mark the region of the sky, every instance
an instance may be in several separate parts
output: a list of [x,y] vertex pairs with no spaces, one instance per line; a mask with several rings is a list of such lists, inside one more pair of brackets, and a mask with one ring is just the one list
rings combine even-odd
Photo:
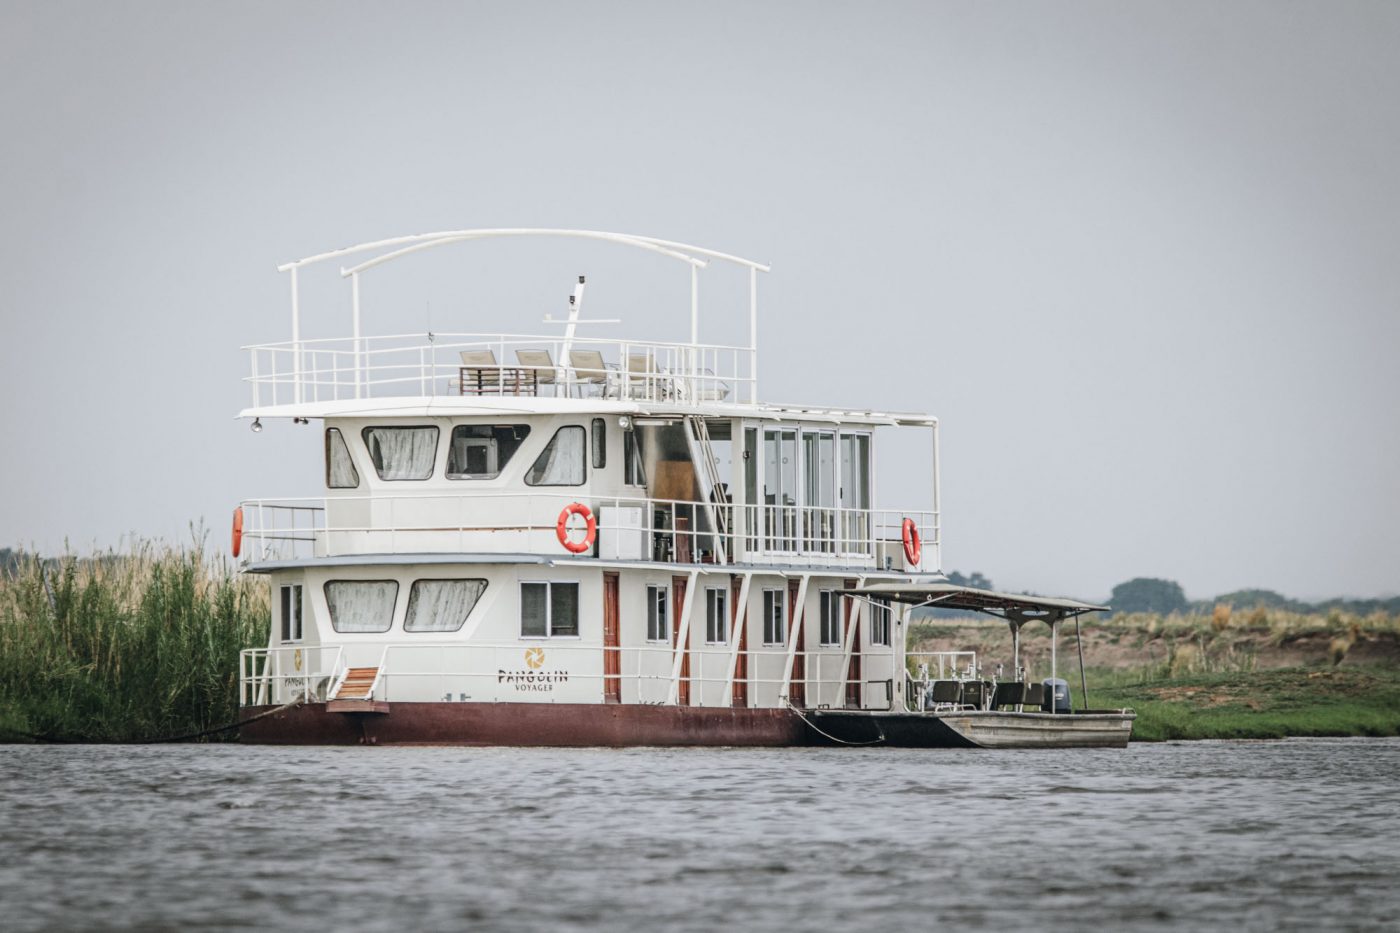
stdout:
[[[315,495],[322,475],[317,429],[276,422],[256,436],[234,416],[250,403],[244,345],[289,339],[288,282],[278,263],[353,243],[410,233],[478,227],[571,227],[648,234],[771,262],[760,284],[760,389],[765,400],[935,413],[941,420],[944,569],[983,572],[999,586],[1096,598],[1136,575],[1177,579],[1193,599],[1251,586],[1308,598],[1400,593],[1400,4],[1377,2],[982,3],[22,3],[0,0],[0,371],[6,450],[0,461],[0,545],[85,551],[145,538],[186,541],[202,523],[212,547],[226,547],[228,514],[241,498]],[[611,245],[550,240],[448,246],[372,272],[364,282],[366,333],[516,330],[563,311],[577,274],[589,275],[588,313],[628,322],[610,332],[681,341],[688,331],[689,273],[673,261]],[[893,437],[880,458],[879,506],[927,506],[927,442]],[[743,337],[743,278],[716,267],[702,272],[703,342]],[[332,267],[304,282],[307,336],[348,334],[348,292]]]

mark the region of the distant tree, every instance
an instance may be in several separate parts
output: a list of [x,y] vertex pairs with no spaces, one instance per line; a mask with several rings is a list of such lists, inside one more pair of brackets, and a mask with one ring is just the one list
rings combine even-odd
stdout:
[[948,574],[949,581],[955,585],[971,587],[981,589],[993,589],[992,581],[979,572],[974,572],[965,576],[956,570]]
[[1186,611],[1189,606],[1180,584],[1169,580],[1153,578],[1136,578],[1114,586],[1109,602],[1115,612],[1151,612],[1164,614]]
[[1252,608],[1258,606],[1293,611],[1305,611],[1310,607],[1306,604],[1290,599],[1275,591],[1264,589],[1243,589],[1215,597],[1214,603],[1228,603],[1239,608]]

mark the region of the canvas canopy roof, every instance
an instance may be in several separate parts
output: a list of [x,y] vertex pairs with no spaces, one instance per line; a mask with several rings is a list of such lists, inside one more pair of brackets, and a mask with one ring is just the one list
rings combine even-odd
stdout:
[[1064,598],[1001,593],[943,582],[915,584],[893,583],[872,584],[842,591],[847,594],[868,598],[877,597],[928,607],[978,611],[1005,617],[1032,617],[1062,618],[1094,611],[1107,611],[1110,607]]

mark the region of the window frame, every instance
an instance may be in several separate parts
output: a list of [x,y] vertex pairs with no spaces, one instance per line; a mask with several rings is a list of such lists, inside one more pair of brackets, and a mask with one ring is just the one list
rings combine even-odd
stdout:
[[[669,607],[670,599],[670,586],[662,584],[646,584],[646,620],[647,628],[645,641],[654,644],[670,644],[671,636]],[[654,628],[654,624],[659,622],[659,629]],[[656,631],[660,632],[659,636],[653,637]]]
[[[279,588],[280,635],[279,644],[303,644],[305,635],[304,622],[304,596],[303,583],[281,584]],[[295,613],[290,619],[288,610],[295,606]],[[295,619],[295,637],[293,637],[293,627],[290,622]]]
[[[706,587],[706,620],[705,645],[729,645],[729,588],[724,586]],[[717,603],[719,610],[718,615],[713,611]]]
[[[357,467],[350,452],[349,446],[340,427],[330,426],[324,430],[325,442],[325,483],[327,489],[359,489],[362,481]],[[332,483],[332,432],[340,445],[355,481],[353,485],[336,485]]]
[[[356,579],[339,578],[325,581],[322,586],[322,594],[326,601],[328,613],[333,631],[343,635],[374,635],[383,634],[392,630],[397,613],[397,601],[399,592],[401,588],[400,581],[392,578]],[[329,589],[333,584],[369,584],[371,583],[392,583],[394,587],[394,593],[387,622],[384,628],[375,630],[351,631],[344,631],[338,627],[331,605]]]
[[[528,641],[569,640],[582,640],[581,585],[580,580],[520,580],[520,639]],[[572,586],[576,589],[574,628],[574,634],[555,634],[554,629],[553,611],[554,605],[554,590],[555,586]],[[524,629],[525,620],[523,595],[526,586],[545,586],[546,595],[544,604],[545,612],[545,634],[525,634]]]
[[[436,472],[438,449],[441,437],[441,431],[438,425],[431,425],[413,424],[411,425],[373,425],[365,426],[361,431],[362,442],[378,477],[381,482],[426,482],[432,480]],[[377,430],[410,430],[413,429],[429,429],[434,432],[433,453],[428,474],[422,477],[414,477],[393,479],[385,478],[379,466],[375,463],[371,445],[369,432]]]
[[591,447],[591,467],[596,470],[606,469],[607,455],[607,421],[603,418],[593,418],[591,425],[591,434],[589,439]]
[[[451,578],[432,577],[428,578],[416,578],[410,583],[408,600],[406,604],[402,630],[410,634],[448,634],[461,631],[474,612],[489,588],[489,581],[485,578]],[[468,612],[455,629],[410,629],[409,624],[414,604],[414,596],[419,583],[481,583],[481,589]]]
[[[589,459],[587,430],[583,425],[573,424],[565,424],[557,428],[548,441],[525,472],[523,479],[524,485],[534,488],[576,488],[586,485],[588,481],[588,467]],[[554,483],[530,482],[530,476],[536,466],[563,432],[569,430],[576,430],[582,433],[583,441],[580,457],[581,477],[580,481],[575,483]]]
[[636,488],[645,488],[647,484],[641,442],[634,425],[623,432],[623,454],[624,458],[623,485]]
[[869,600],[870,608],[869,643],[871,647],[890,647],[892,643],[891,639],[893,616],[892,606],[887,600],[882,601],[880,597],[873,597]]
[[842,642],[841,619],[841,598],[834,588],[819,589],[819,647],[841,647]]
[[[484,423],[463,423],[453,424],[449,434],[447,456],[444,466],[444,478],[452,481],[485,482],[499,479],[520,449],[524,447],[532,431],[532,425],[525,423],[505,423],[493,422],[488,424]],[[498,455],[497,470],[493,474],[472,475],[462,472],[454,473],[450,470],[453,460],[454,444],[458,430],[484,427],[490,429],[509,428],[516,430],[523,429],[523,433],[515,447],[503,462],[499,458],[499,442],[497,439]]]
[[[785,587],[764,587],[763,592],[763,646],[768,647],[786,646],[787,636],[787,591]],[[775,641],[769,640],[770,632],[770,625],[774,622],[773,609],[777,612],[776,620],[779,639]],[[778,594],[770,607],[769,594]]]

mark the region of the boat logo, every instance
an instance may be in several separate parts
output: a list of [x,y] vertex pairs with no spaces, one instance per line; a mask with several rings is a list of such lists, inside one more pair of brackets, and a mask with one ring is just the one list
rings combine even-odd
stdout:
[[294,651],[294,665],[296,670],[299,671],[303,668],[303,655],[302,650],[299,648]]
[[537,646],[528,648],[524,651],[524,659],[527,666],[532,670],[537,670],[542,667],[545,662],[545,654],[543,648]]

